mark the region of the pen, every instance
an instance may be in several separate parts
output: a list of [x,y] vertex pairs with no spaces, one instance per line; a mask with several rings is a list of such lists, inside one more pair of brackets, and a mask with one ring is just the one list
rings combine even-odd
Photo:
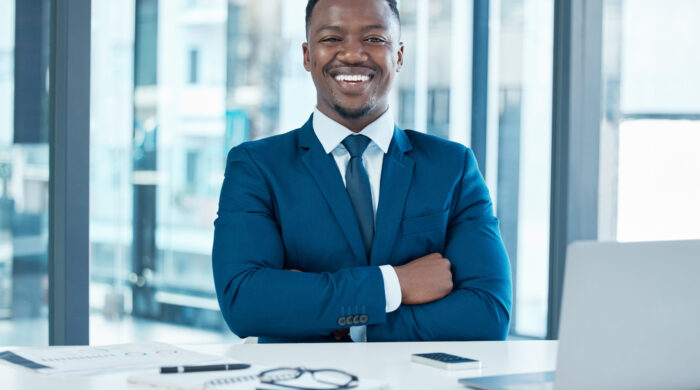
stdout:
[[238,363],[240,364],[220,364],[212,365],[190,366],[179,366],[161,367],[160,374],[179,373],[206,372],[209,371],[224,371],[245,369],[250,367],[250,364]]

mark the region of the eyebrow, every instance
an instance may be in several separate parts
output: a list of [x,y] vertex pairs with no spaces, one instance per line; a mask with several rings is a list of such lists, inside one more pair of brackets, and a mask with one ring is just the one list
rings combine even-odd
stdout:
[[[327,25],[319,28],[315,31],[315,33],[319,33],[327,30],[336,31],[340,32],[345,30],[344,29],[338,26],[331,25]],[[369,25],[361,28],[361,31],[366,31],[379,29],[382,30],[388,30],[388,27],[384,25]]]
[[370,26],[366,26],[361,29],[363,31],[379,29],[382,30],[388,30],[388,27],[384,25],[368,25]]
[[335,26],[327,25],[328,26],[323,26],[319,28],[315,31],[315,33],[319,33],[323,31],[329,30],[336,31],[342,31],[342,30],[339,26]]

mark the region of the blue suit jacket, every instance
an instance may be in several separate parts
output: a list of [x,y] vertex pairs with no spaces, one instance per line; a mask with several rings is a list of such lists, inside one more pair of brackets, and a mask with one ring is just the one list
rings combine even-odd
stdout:
[[[365,253],[358,224],[339,171],[332,155],[324,152],[309,120],[302,128],[280,135],[239,145],[229,152],[215,227],[213,266],[215,285],[222,314],[233,332],[242,337],[261,336],[260,341],[331,341],[331,331],[354,325],[367,325],[367,341],[450,340],[496,340],[505,338],[509,324],[511,301],[510,267],[488,192],[471,151],[462,145],[410,130],[395,129],[388,153],[384,157],[374,239],[369,260]],[[445,298],[424,305],[403,305],[393,313],[385,313],[385,296],[382,275],[377,265],[389,264],[397,266],[437,251],[451,261],[455,289]],[[286,269],[297,269],[305,272],[291,272]]]

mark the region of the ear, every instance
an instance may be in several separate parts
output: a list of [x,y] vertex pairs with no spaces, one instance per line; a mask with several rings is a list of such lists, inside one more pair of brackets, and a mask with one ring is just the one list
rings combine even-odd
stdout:
[[311,71],[310,58],[310,54],[308,44],[308,42],[304,42],[302,45],[303,57],[303,61],[304,67],[308,73]]
[[399,42],[399,48],[397,52],[397,61],[396,72],[400,71],[403,65],[404,51],[404,44],[403,42]]

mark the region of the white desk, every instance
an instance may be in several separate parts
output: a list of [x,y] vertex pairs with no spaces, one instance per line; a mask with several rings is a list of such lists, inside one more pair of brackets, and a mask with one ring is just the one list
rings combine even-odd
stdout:
[[[434,342],[412,343],[344,343],[322,344],[247,344],[225,345],[181,345],[181,347],[200,352],[228,356],[242,362],[271,366],[304,366],[310,368],[340,368],[364,378],[385,380],[391,384],[393,389],[409,390],[444,389],[465,389],[457,382],[457,378],[554,370],[556,361],[557,341],[511,341],[507,342]],[[130,373],[113,374],[89,377],[75,377],[61,378],[44,376],[4,365],[0,365],[0,386],[3,390],[36,389],[65,390],[92,389],[98,390],[125,389],[135,390],[143,387],[127,385],[126,378]],[[483,369],[451,372],[409,362],[411,353],[446,352],[482,360]]]

